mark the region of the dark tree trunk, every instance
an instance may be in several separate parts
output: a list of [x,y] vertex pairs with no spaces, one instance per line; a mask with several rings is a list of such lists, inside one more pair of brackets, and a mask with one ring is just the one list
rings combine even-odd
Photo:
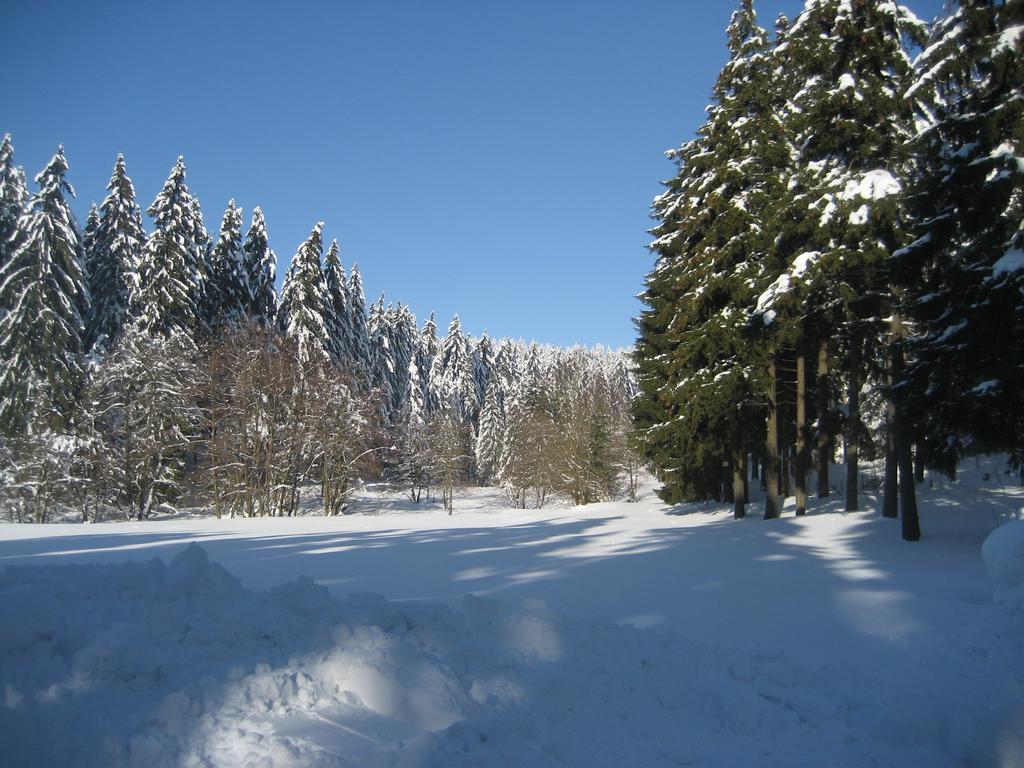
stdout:
[[748,454],[744,451],[742,455],[743,489],[743,500],[745,504],[749,504],[750,500],[748,474],[749,465]]
[[827,425],[828,421],[829,389],[828,383],[829,363],[827,343],[822,341],[819,348],[817,378],[817,416],[818,420],[817,441],[817,494],[819,498],[825,498],[829,496],[829,480],[828,473],[830,461],[830,438]]
[[770,358],[768,374],[769,389],[768,394],[768,416],[766,442],[764,455],[765,505],[765,519],[779,518],[781,511],[781,507],[779,495],[779,473],[778,420],[777,390],[775,357],[773,351]]
[[732,471],[732,492],[734,507],[734,518],[739,519],[745,516],[746,491],[745,464],[745,457],[744,452],[740,449],[734,449],[731,465]]
[[796,516],[803,516],[806,512],[807,496],[806,479],[807,457],[806,434],[806,364],[804,354],[799,354],[796,361],[797,386],[796,397],[796,435],[795,458],[795,496]]
[[[912,453],[900,400],[900,396],[897,391],[893,396],[895,434],[894,440],[899,472],[899,485],[901,508],[901,530],[902,538],[907,541],[918,541],[921,537],[921,533],[916,498],[916,491]],[[903,328],[901,316],[895,309],[892,313],[892,331],[893,341],[892,370],[894,380],[898,381],[902,375],[904,367],[903,347]]]
[[886,518],[896,518],[898,514],[898,466],[896,433],[897,407],[895,399],[896,369],[896,357],[899,340],[896,330],[896,311],[892,309],[891,318],[890,346],[887,363],[886,420],[885,424],[886,432],[882,516]]
[[735,487],[734,478],[735,470],[731,458],[722,462],[722,495],[723,501],[732,504],[735,500]]
[[[915,482],[920,485],[925,481],[925,468],[922,454],[920,446],[916,446],[914,453],[914,470]],[[1024,470],[1024,465],[1022,465],[1022,470]]]
[[859,469],[860,388],[861,384],[861,340],[858,333],[854,333],[848,358],[847,403],[847,421],[845,435],[846,489],[845,511],[856,511],[859,507],[858,481]]

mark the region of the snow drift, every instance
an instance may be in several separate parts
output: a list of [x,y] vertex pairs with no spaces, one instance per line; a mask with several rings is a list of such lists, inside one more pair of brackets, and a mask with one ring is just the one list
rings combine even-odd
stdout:
[[[467,596],[457,610],[431,603],[394,603],[368,594],[338,600],[308,578],[263,591],[249,591],[194,543],[172,560],[108,565],[14,567],[0,575],[0,660],[2,764],[43,766],[282,766],[807,765],[1022,765],[1024,760],[1023,613],[1002,598],[985,623],[925,649],[900,681],[871,678],[854,669],[805,667],[790,656],[744,652],[692,642],[674,633],[642,630],[605,621],[575,622],[529,599],[515,607]],[[1023,584],[1020,523],[1002,527],[984,547],[1002,592]]]

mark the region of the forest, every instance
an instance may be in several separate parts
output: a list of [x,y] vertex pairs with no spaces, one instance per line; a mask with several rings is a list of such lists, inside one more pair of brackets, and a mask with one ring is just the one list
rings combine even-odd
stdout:
[[62,147],[36,178],[38,192],[29,196],[23,170],[14,165],[11,137],[6,135],[0,150],[0,370],[0,504],[10,520],[44,522],[75,509],[83,521],[147,518],[164,505],[209,506],[217,516],[294,516],[304,493],[318,496],[324,515],[344,514],[350,494],[370,480],[407,493],[413,502],[438,494],[450,514],[455,489],[469,483],[500,484],[513,507],[541,507],[550,493],[562,493],[581,504],[635,492],[640,465],[630,446],[630,403],[635,387],[628,355],[621,351],[555,347],[466,335],[456,315],[441,338],[432,315],[421,327],[408,307],[379,299],[368,307],[357,265],[345,273],[335,240],[324,250],[323,223],[317,223],[293,256],[278,297],[275,261],[262,210],[255,208],[246,232],[241,209],[229,201],[216,238],[207,233],[197,199],[189,190],[182,157],[147,211],[153,225],[147,233],[123,156],[117,157],[104,201],[92,207],[81,232],[69,204],[68,164]]
[[737,518],[745,514],[751,475],[765,486],[765,517],[778,517],[784,497],[794,495],[797,515],[805,513],[808,493],[829,496],[828,467],[842,447],[847,511],[860,508],[858,473],[862,461],[884,461],[883,516],[901,516],[904,539],[920,538],[915,491],[926,466],[953,475],[964,456],[1003,452],[1017,469],[1024,458],[1024,180],[1024,60],[1019,55],[1024,19],[1024,3],[961,2],[930,26],[893,2],[809,2],[794,21],[779,17],[772,35],[758,23],[751,0],[744,0],[727,30],[730,59],[718,77],[706,120],[693,139],[670,153],[679,170],[653,204],[656,265],[646,279],[636,356],[640,394],[634,407],[641,450],[663,484],[662,497],[671,503],[710,498],[733,502]]

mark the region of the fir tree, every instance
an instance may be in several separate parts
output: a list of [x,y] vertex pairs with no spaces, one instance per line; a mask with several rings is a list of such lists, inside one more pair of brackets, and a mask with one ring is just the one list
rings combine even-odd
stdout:
[[328,297],[321,264],[323,222],[316,224],[307,240],[299,247],[293,258],[282,287],[278,320],[281,331],[296,343],[298,360],[304,365],[310,362],[325,362],[330,360],[327,321],[327,311]]
[[450,411],[465,421],[472,422],[476,417],[479,407],[476,397],[476,386],[473,374],[473,360],[468,340],[462,331],[460,318],[455,314],[450,324],[446,338],[441,343],[437,355],[432,364],[430,376],[431,399],[441,407],[450,407]]
[[184,159],[180,156],[168,179],[147,212],[154,221],[154,229],[147,240],[139,263],[139,290],[132,295],[132,315],[139,329],[149,334],[167,337],[178,336],[195,342],[199,333],[205,331],[204,313],[206,285],[206,248],[205,231],[200,220],[196,218],[198,207],[187,186]]
[[5,264],[15,245],[13,238],[17,230],[17,223],[22,213],[28,195],[23,171],[14,165],[14,152],[10,135],[6,134],[0,144],[0,269]]
[[87,348],[98,347],[102,350],[108,348],[117,341],[129,319],[130,298],[140,290],[139,271],[141,255],[146,239],[141,220],[141,210],[136,202],[133,184],[127,175],[123,155],[118,155],[111,178],[106,188],[108,192],[99,209],[99,219],[91,248],[87,251],[87,264],[92,305],[87,330]]
[[225,211],[217,243],[210,252],[208,262],[209,278],[206,291],[207,305],[206,315],[208,324],[212,327],[237,325],[246,316],[250,295],[242,238],[243,211],[231,199]]
[[68,167],[62,147],[35,179],[40,188],[19,218],[17,245],[0,271],[0,306],[5,310],[0,320],[0,358],[6,362],[0,371],[0,427],[8,434],[22,434],[30,422],[38,421],[57,431],[63,428],[72,417],[83,372],[81,364],[85,316],[88,309],[88,297],[80,235],[66,195],[75,196],[65,177]]
[[328,300],[328,329],[330,338],[332,359],[336,364],[351,367],[349,357],[353,344],[351,329],[351,314],[348,301],[346,276],[339,257],[339,248],[337,240],[333,240],[325,256],[324,269]]
[[906,345],[912,358],[903,383],[918,434],[920,455],[929,465],[952,473],[964,453],[981,451],[1010,452],[1019,463],[1024,445],[1024,239],[1024,2],[961,1],[953,14],[939,24],[919,64],[920,77],[912,90],[928,108],[922,117],[932,121],[915,143],[922,160],[911,197],[919,226],[916,240],[893,257],[894,268],[910,298],[906,305],[916,333]]
[[245,313],[249,320],[258,325],[268,327],[272,325],[277,314],[277,297],[275,288],[276,276],[276,255],[270,247],[263,213],[260,207],[256,207],[253,211],[251,223],[243,247],[243,267],[247,288],[247,297]]
[[723,496],[723,461],[741,471],[743,458],[760,436],[757,412],[767,397],[765,349],[748,337],[747,324],[759,288],[765,281],[769,223],[778,189],[778,168],[789,156],[777,110],[780,99],[766,33],[757,23],[751,1],[745,0],[733,17],[727,34],[731,58],[719,77],[708,119],[694,140],[671,154],[680,171],[653,205],[653,216],[659,220],[652,249],[659,256],[642,297],[648,307],[640,317],[637,350],[640,392],[635,405],[636,422],[646,458],[653,463],[663,484],[662,497],[671,502]]
[[353,264],[347,285],[347,295],[349,300],[350,316],[350,326],[352,334],[352,345],[350,355],[353,370],[361,372],[368,380],[371,365],[368,320],[365,295],[360,272],[357,264]]
[[501,466],[502,443],[505,431],[505,414],[500,400],[499,383],[495,380],[488,386],[480,416],[478,433],[475,444],[475,457],[478,475],[483,482],[489,482],[498,476]]

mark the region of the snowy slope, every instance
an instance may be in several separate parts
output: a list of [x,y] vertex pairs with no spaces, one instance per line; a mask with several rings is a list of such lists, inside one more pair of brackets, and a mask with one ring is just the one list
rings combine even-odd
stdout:
[[385,514],[282,520],[179,519],[146,524],[0,526],[0,563],[14,566],[0,574],[0,765],[401,765],[900,765],[1024,765],[1023,523],[1001,527],[985,547],[989,576],[979,550],[989,531],[1021,510],[1020,490],[980,481],[923,490],[926,541],[913,546],[898,541],[897,525],[869,513],[819,512],[805,519],[731,521],[721,508],[666,509],[654,502],[534,511],[504,510],[493,492],[469,493],[456,515],[404,511],[400,503],[366,502]]

